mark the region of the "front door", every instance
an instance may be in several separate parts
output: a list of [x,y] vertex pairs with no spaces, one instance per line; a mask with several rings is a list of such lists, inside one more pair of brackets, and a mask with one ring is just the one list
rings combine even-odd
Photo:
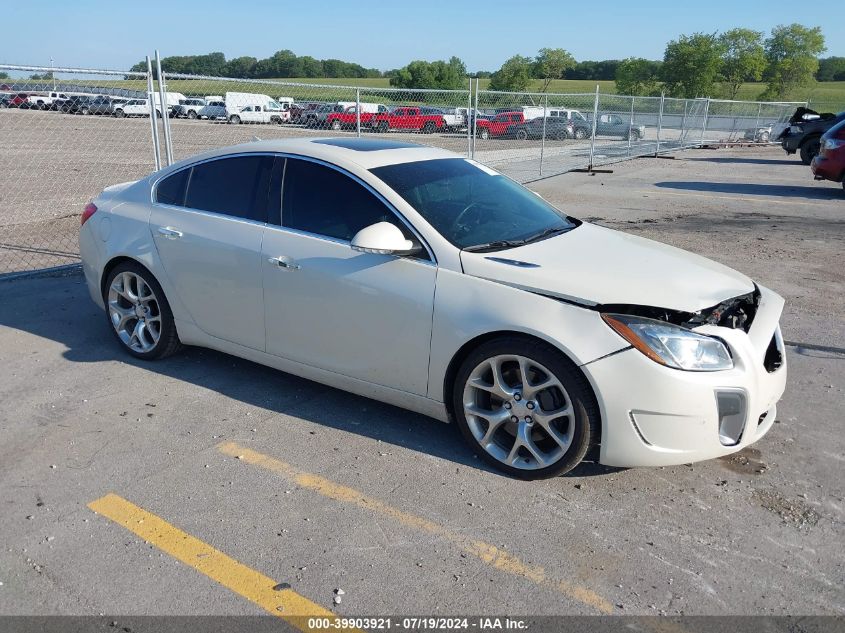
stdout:
[[281,223],[279,227],[268,226],[262,247],[267,352],[292,360],[357,379],[421,395],[426,395],[434,294],[437,267],[424,249],[416,258],[355,252],[348,243],[357,231],[376,222],[389,221],[400,227],[409,239],[417,239],[385,203],[357,180],[328,166],[304,160],[288,158],[285,170]]

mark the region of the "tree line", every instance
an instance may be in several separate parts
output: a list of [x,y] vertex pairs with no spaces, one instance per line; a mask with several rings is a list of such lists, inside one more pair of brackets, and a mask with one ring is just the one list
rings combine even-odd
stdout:
[[[715,97],[736,98],[743,83],[764,81],[767,87],[758,97],[769,100],[793,98],[812,81],[845,81],[845,57],[818,58],[826,49],[821,28],[792,24],[775,27],[767,37],[763,32],[737,27],[722,33],[696,33],[680,36],[666,45],[662,61],[633,57],[623,60],[577,61],[567,50],[560,48],[543,48],[534,56],[513,55],[497,70],[468,73],[465,63],[458,57],[434,61],[416,60],[401,68],[384,71],[337,59],[318,59],[308,56],[298,56],[290,50],[282,50],[265,59],[246,56],[227,60],[223,53],[166,57],[161,60],[165,72],[237,78],[388,78],[391,86],[403,88],[466,89],[468,75],[490,79],[490,90],[520,92],[539,82],[541,91],[546,92],[555,79],[614,80],[619,94],[650,96],[663,93],[673,97]],[[138,62],[130,70],[146,71],[146,62]]]

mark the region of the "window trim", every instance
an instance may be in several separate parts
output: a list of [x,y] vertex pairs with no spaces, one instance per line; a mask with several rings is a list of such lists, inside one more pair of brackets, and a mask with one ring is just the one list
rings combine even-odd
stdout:
[[[150,203],[157,207],[179,210],[263,226],[269,229],[275,229],[351,246],[351,241],[281,226],[284,195],[284,186],[287,161],[282,168],[279,205],[279,225],[236,216],[184,206],[160,203],[156,199],[158,186],[161,181],[180,172],[208,162],[230,158],[252,156],[268,156],[280,159],[299,159],[328,167],[350,178],[369,191],[412,232],[428,254],[430,259],[404,256],[403,259],[412,259],[418,262],[438,266],[438,261],[434,252],[424,237],[401,212],[371,185],[358,176],[335,164],[313,157],[278,151],[257,151],[219,155],[194,162],[160,176],[150,186]],[[185,191],[190,183],[190,173]]]
[[[395,216],[414,234],[429,256],[428,260],[410,256],[415,260],[424,263],[429,263],[436,266],[438,262],[433,251],[418,230],[389,201],[366,181],[337,165],[314,157],[283,153],[276,154],[287,159],[298,159],[328,167],[353,180],[370,192]],[[352,241],[284,226],[281,224],[277,225],[268,223],[268,228],[276,229],[350,246]],[[284,176],[282,183],[281,209],[284,205]],[[279,220],[283,223],[283,210]],[[287,162],[284,168],[285,173],[287,169]]]
[[[156,198],[159,184],[165,179],[187,170],[192,170],[196,166],[219,160],[253,156],[268,156],[275,159],[279,154],[273,152],[250,152],[220,155],[195,162],[163,175],[156,179],[150,188],[151,196],[151,204],[158,207],[187,211],[195,213],[263,226],[273,226],[266,222],[223,213],[190,207],[184,205],[176,205],[158,202]],[[186,196],[193,173],[188,175],[185,187]],[[271,170],[271,182],[272,180],[272,168]]]

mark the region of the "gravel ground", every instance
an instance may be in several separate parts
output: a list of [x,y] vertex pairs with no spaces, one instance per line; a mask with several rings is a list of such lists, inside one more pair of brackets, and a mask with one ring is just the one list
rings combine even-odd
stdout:
[[86,505],[112,492],[325,608],[343,614],[845,614],[845,556],[842,549],[845,502],[843,411],[845,407],[845,283],[842,266],[845,198],[839,185],[813,182],[806,167],[778,150],[691,151],[674,160],[646,159],[615,165],[613,174],[568,174],[532,184],[533,188],[574,215],[682,247],[733,266],[784,295],[790,381],[772,431],[757,444],[729,458],[678,467],[621,470],[586,464],[566,477],[526,484],[485,469],[451,426],[217,353],[193,348],[158,364],[137,362],[120,351],[77,275],[0,282],[0,402],[0,614],[259,614],[260,607],[149,543]]

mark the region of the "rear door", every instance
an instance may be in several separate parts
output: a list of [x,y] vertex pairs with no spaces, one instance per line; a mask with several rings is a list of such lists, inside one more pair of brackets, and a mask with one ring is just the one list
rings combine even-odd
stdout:
[[261,243],[269,213],[279,203],[270,199],[270,185],[275,159],[272,155],[248,154],[213,159],[179,171],[156,184],[155,200],[150,218],[150,230],[166,273],[196,325],[210,336],[264,351],[264,308],[261,281]]

